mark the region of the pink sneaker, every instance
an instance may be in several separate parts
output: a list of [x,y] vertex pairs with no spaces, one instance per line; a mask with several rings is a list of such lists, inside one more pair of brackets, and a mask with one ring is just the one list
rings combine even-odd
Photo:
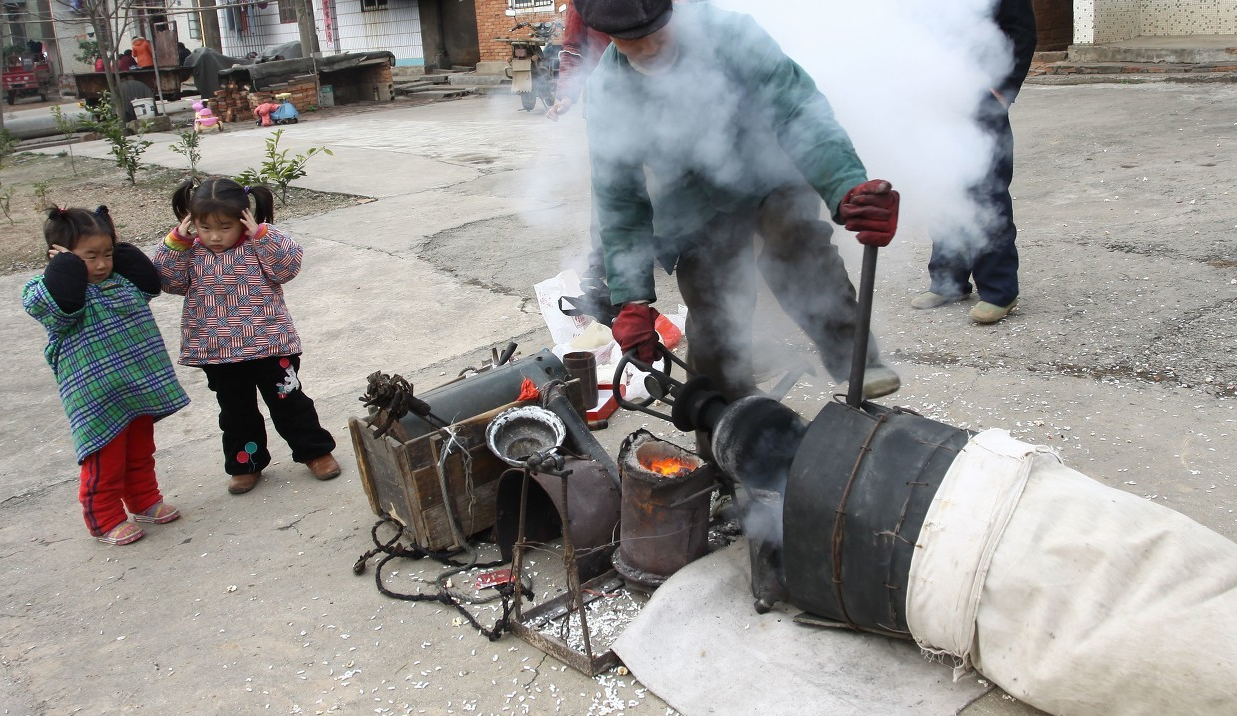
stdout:
[[141,512],[133,514],[133,518],[135,522],[144,523],[165,524],[180,518],[180,513],[176,508],[166,503],[161,501]]
[[135,524],[126,521],[118,525],[106,533],[96,538],[102,543],[112,545],[126,545],[141,539],[145,534],[143,530]]

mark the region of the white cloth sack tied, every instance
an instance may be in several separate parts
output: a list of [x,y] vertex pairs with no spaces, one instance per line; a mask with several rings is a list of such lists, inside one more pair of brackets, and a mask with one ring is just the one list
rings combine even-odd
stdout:
[[912,634],[925,651],[955,656],[961,668],[970,665],[1014,696],[1044,711],[1065,716],[1230,716],[1237,712],[1237,545],[1173,510],[1101,484],[1062,464],[1052,451],[1015,440],[1000,429],[977,434],[952,464],[928,512],[911,566],[906,613]]

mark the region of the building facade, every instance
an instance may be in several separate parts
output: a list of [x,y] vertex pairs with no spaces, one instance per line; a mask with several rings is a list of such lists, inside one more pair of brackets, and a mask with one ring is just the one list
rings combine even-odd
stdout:
[[1150,36],[1228,35],[1237,35],[1237,0],[1074,0],[1074,26],[1073,43],[1078,44],[1102,44]]
[[[425,61],[422,36],[419,0],[311,0],[319,49],[324,54],[386,50],[396,55],[396,66],[422,66]],[[243,58],[251,52],[261,54],[269,47],[300,40],[294,0],[264,0],[260,2],[244,2],[217,11],[224,55]]]

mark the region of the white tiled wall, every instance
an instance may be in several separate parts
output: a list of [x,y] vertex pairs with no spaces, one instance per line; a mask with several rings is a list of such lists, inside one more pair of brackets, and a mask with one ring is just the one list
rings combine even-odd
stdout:
[[1237,0],[1074,0],[1074,42],[1080,44],[1114,42],[1141,36],[1164,35],[1219,34],[1237,34]]
[[[338,36],[329,41],[325,32],[323,0],[313,0],[319,49],[327,55],[336,52],[389,51],[395,55],[397,65],[422,65],[423,61],[418,0],[389,0],[386,8],[362,12],[360,0],[334,0],[333,32]],[[249,32],[242,34],[235,29],[229,30],[226,10],[219,13],[224,54],[242,58],[251,51],[260,53],[269,46],[299,40],[297,23],[280,23],[277,2],[270,2],[265,9],[256,3],[246,6],[249,17]]]
[[1094,42],[1099,43],[1116,41],[1138,36],[1138,20],[1142,2],[1138,0],[1096,0],[1095,23],[1096,36]]
[[1138,35],[1237,34],[1237,0],[1143,0]]
[[1074,44],[1090,44],[1094,42],[1095,0],[1074,0],[1073,40]]

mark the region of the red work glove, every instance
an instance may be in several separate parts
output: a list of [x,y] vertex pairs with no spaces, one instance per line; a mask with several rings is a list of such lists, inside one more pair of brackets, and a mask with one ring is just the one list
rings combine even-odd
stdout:
[[892,190],[890,182],[881,180],[870,180],[851,189],[845,196],[839,208],[838,214],[847,229],[857,233],[857,240],[864,245],[883,247],[890,243],[896,231],[900,198],[898,192]]
[[612,334],[624,353],[636,349],[636,357],[643,362],[650,364],[658,358],[658,349],[659,337],[655,327],[655,323],[660,314],[652,305],[636,303],[626,303],[621,309],[612,324]]

